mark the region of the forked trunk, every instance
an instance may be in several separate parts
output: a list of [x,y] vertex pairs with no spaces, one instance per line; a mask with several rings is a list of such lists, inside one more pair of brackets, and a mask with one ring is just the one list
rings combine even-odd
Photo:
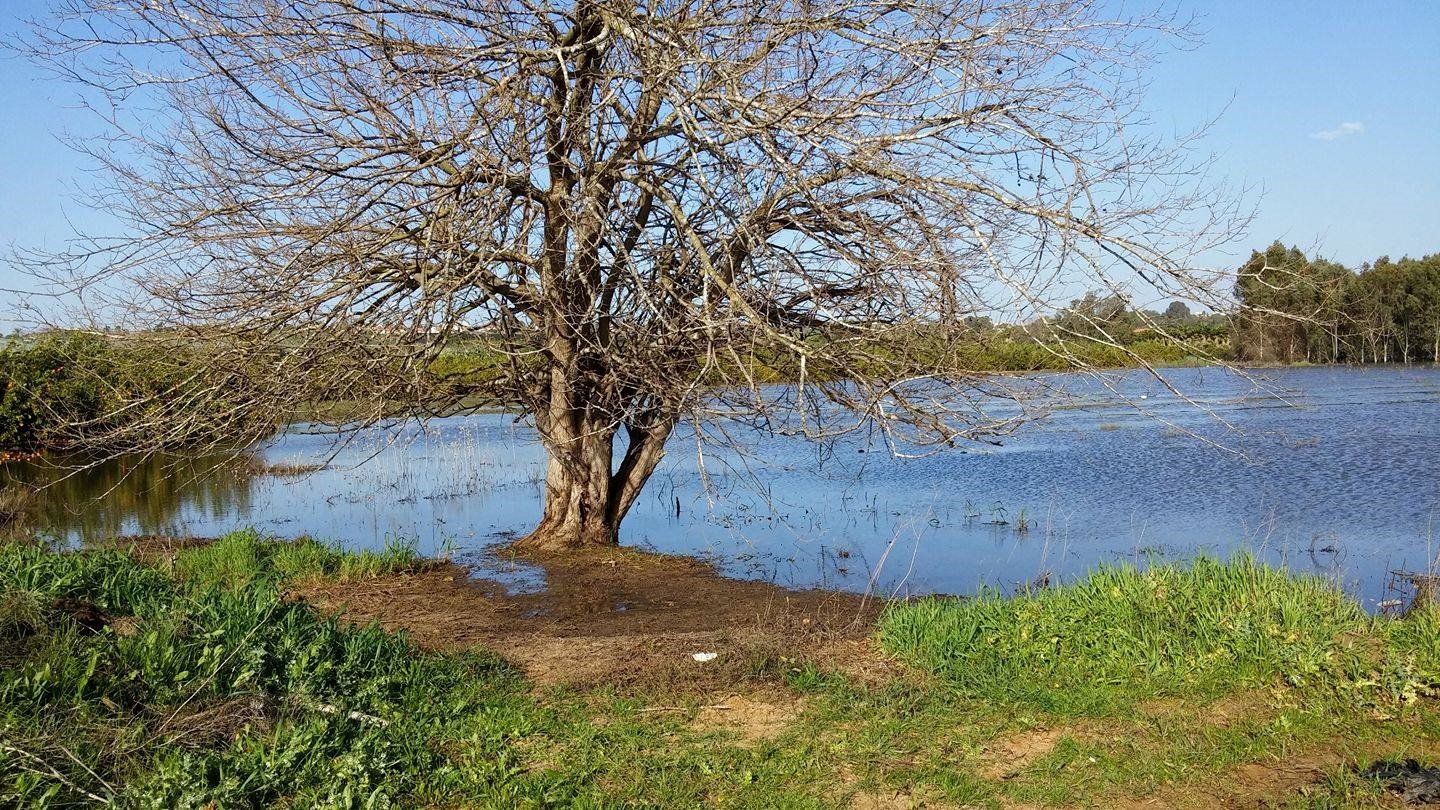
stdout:
[[585,442],[586,447],[568,454],[572,457],[566,460],[552,450],[548,464],[542,517],[535,529],[517,544],[532,549],[553,551],[591,546],[618,546],[620,515],[612,515],[610,507],[611,461],[610,442]]
[[665,440],[670,432],[669,424],[644,430],[629,430],[629,445],[618,466],[613,465],[614,427],[592,426],[566,439],[553,435],[544,440],[549,454],[543,512],[539,523],[533,531],[516,542],[516,548],[547,552],[560,552],[590,547],[618,546],[620,525],[641,490],[663,456]]

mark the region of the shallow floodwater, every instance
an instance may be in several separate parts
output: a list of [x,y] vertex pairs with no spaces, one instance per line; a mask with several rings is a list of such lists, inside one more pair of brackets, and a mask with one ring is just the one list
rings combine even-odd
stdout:
[[[679,430],[662,467],[624,525],[624,543],[660,551],[712,557],[725,573],[787,584],[897,593],[968,593],[987,586],[1009,590],[1047,576],[1061,581],[1104,561],[1182,559],[1243,549],[1302,570],[1334,576],[1370,605],[1387,596],[1391,570],[1425,570],[1436,558],[1435,525],[1440,515],[1440,370],[1431,367],[1321,368],[1257,371],[1258,380],[1215,368],[1167,370],[1166,378],[1192,401],[1187,402],[1144,373],[1125,373],[1103,385],[1077,376],[1070,387],[1081,396],[997,446],[978,445],[917,459],[895,458],[871,437],[855,436],[821,446],[793,437],[744,432],[745,456],[707,446],[701,467],[693,435]],[[73,541],[119,532],[212,535],[247,525],[282,536],[305,534],[355,547],[377,547],[394,537],[413,538],[425,554],[445,550],[493,575],[498,564],[486,550],[531,526],[539,515],[543,459],[530,427],[505,414],[483,414],[361,435],[337,451],[333,437],[294,429],[256,451],[269,464],[328,462],[325,469],[298,478],[209,469],[214,462],[119,461],[72,476],[43,491],[40,514],[46,529]],[[517,569],[505,573],[518,584],[534,584],[535,572]],[[34,479],[47,473],[12,464],[10,474]]]

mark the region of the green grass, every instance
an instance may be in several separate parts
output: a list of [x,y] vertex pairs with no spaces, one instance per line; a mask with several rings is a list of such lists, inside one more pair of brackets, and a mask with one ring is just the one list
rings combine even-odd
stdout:
[[[123,807],[399,807],[835,807],[857,798],[997,807],[1009,803],[1105,805],[1108,798],[1227,787],[1229,769],[1321,748],[1356,762],[1418,754],[1440,737],[1432,696],[1440,625],[1432,612],[1401,621],[1371,619],[1329,585],[1241,560],[1149,569],[1105,568],[1074,585],[1013,598],[931,601],[891,607],[880,624],[879,641],[915,668],[876,684],[803,661],[769,682],[758,698],[797,706],[795,721],[774,736],[752,741],[692,721],[716,695],[593,688],[536,690],[515,668],[486,651],[425,653],[400,634],[345,624],[287,596],[298,580],[365,577],[424,565],[403,543],[379,553],[349,554],[312,541],[282,542],[244,531],[180,553],[168,569],[110,549],[63,553],[31,545],[0,545],[0,806],[75,806],[104,800]],[[1336,764],[1317,783],[1281,797],[1295,806],[1347,806],[1380,798],[1379,787]],[[1049,746],[1001,771],[1011,739],[1044,733]],[[104,614],[102,627],[86,627],[75,605],[91,605]]]
[[[542,795],[547,787],[520,777],[506,741],[538,711],[513,668],[489,654],[429,655],[377,627],[351,628],[282,597],[276,572],[358,574],[404,563],[401,552],[349,558],[314,544],[266,544],[245,532],[181,556],[178,580],[113,550],[61,554],[17,544],[0,548],[0,593],[26,595],[23,608],[0,604],[0,635],[14,664],[0,671],[0,805],[67,804],[97,796],[140,807],[261,806],[282,800],[297,806],[382,805],[406,797],[448,801],[457,797],[507,804],[510,796]],[[84,600],[113,616],[135,617],[131,630],[116,622],[94,634],[73,622],[55,599]],[[435,742],[438,736],[465,753],[463,766]]]
[[[64,553],[27,545],[0,545],[0,697],[0,806],[71,806],[101,799],[126,807],[397,806],[691,806],[698,804],[817,806],[802,758],[775,758],[687,728],[688,717],[645,714],[634,696],[558,693],[540,700],[514,668],[486,651],[441,654],[420,651],[403,635],[345,625],[283,595],[294,577],[359,577],[415,565],[414,553],[398,545],[381,554],[344,554],[312,542],[282,543],[246,531],[180,554],[169,573],[111,549]],[[97,606],[110,621],[96,633],[87,629],[64,606],[75,601]]]
[[892,607],[880,621],[880,638],[892,653],[976,697],[1069,713],[1104,713],[1123,709],[1140,700],[1169,696],[1208,700],[1232,691],[1282,683],[1297,688],[1349,688],[1360,698],[1382,690],[1393,696],[1411,695],[1440,680],[1440,635],[1432,613],[1404,623],[1373,619],[1331,583],[1313,577],[1299,576],[1242,557],[1225,563],[1201,558],[1190,566],[1103,566],[1075,584],[1006,598],[994,592],[963,600],[930,600]]
[[225,535],[215,542],[179,551],[174,560],[175,571],[190,583],[237,588],[259,581],[287,580],[301,582],[312,580],[347,581],[418,569],[432,564],[417,554],[415,542],[401,538],[387,538],[381,550],[345,551],[307,537],[291,541],[281,541],[265,537],[252,530],[244,530]]
[[85,600],[105,612],[127,615],[148,608],[155,602],[168,602],[173,599],[178,586],[173,579],[117,550],[107,549],[78,554],[59,554],[39,545],[22,543],[0,545],[0,592],[28,592],[36,598]]

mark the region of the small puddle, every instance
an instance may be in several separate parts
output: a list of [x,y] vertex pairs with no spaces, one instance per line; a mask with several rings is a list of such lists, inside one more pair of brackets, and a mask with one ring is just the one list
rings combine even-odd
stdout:
[[457,556],[456,562],[469,568],[471,579],[483,580],[500,585],[508,597],[543,593],[548,588],[548,579],[544,567],[516,559],[504,550],[510,539],[506,537],[505,542],[495,543],[473,552]]

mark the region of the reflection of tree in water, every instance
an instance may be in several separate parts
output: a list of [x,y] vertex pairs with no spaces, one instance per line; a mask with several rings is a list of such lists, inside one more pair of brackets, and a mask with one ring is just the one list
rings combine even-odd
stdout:
[[38,488],[30,519],[37,530],[64,537],[92,539],[128,532],[155,534],[172,531],[188,518],[203,515],[217,518],[250,507],[253,480],[265,470],[264,464],[251,455],[228,455],[199,457],[131,456],[90,464],[62,458],[0,465],[0,480]]

